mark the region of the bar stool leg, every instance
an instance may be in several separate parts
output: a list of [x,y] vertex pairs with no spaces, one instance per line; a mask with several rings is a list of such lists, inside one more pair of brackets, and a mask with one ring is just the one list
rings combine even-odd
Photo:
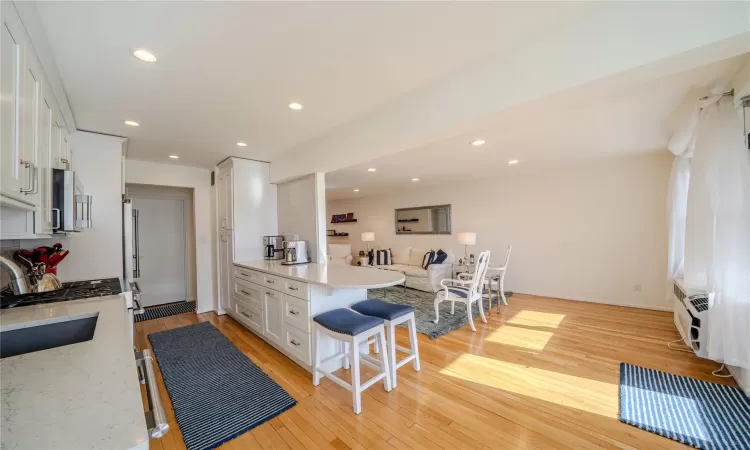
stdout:
[[318,347],[319,337],[318,324],[313,321],[313,336],[314,342],[312,347],[313,353],[313,385],[317,387],[320,383],[320,374],[318,370],[320,362],[320,356]]
[[418,372],[420,371],[420,363],[417,338],[415,317],[414,313],[411,313],[411,318],[407,322],[410,338],[411,349],[414,354],[413,365],[414,370]]
[[351,379],[353,398],[353,409],[355,414],[361,414],[361,395],[360,372],[360,347],[359,343],[355,337],[349,347],[351,359]]
[[343,347],[343,351],[345,355],[343,363],[343,367],[346,371],[350,369],[350,357],[349,348],[350,346],[348,342],[344,342],[342,343]]
[[391,369],[391,384],[394,389],[397,385],[396,364],[396,349],[395,326],[391,321],[385,321],[385,325],[387,332],[386,344],[388,347],[389,365]]
[[376,342],[378,340],[382,351],[379,353],[380,359],[381,367],[385,374],[384,381],[384,387],[387,392],[390,392],[395,387],[394,380],[391,375],[393,373],[389,363],[388,344],[386,341],[385,333],[382,327],[381,330],[376,336]]

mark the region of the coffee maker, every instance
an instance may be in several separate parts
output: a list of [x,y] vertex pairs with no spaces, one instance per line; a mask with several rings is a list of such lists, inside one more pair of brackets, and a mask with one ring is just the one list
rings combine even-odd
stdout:
[[284,242],[284,260],[280,263],[284,265],[305,264],[310,262],[309,247],[308,241],[302,240],[291,240]]
[[284,258],[284,252],[283,243],[284,239],[283,236],[263,236],[264,254],[264,259],[269,260],[280,260]]

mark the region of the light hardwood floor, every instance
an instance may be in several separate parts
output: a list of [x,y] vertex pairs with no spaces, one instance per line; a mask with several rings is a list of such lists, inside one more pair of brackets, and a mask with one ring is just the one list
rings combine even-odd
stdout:
[[[619,362],[625,362],[720,383],[733,384],[731,380],[713,377],[710,372],[718,367],[715,363],[667,348],[666,342],[679,338],[668,313],[516,294],[509,301],[509,306],[490,312],[487,325],[478,320],[476,334],[466,326],[434,341],[419,333],[422,372],[414,372],[409,364],[398,370],[398,388],[387,394],[379,383],[363,393],[363,413],[357,417],[351,410],[351,395],[325,378],[317,388],[312,386],[311,375],[227,316],[191,313],[143,322],[135,325],[138,348],[150,348],[147,334],[208,320],[299,402],[297,406],[266,423],[221,446],[225,449],[349,448],[446,449],[581,449],[604,448],[643,449],[684,449],[689,447],[618,422]],[[164,438],[151,441],[151,449],[185,449],[161,375],[156,371],[161,392],[170,420],[170,431]],[[397,329],[397,342],[406,346],[409,337],[405,329]]]

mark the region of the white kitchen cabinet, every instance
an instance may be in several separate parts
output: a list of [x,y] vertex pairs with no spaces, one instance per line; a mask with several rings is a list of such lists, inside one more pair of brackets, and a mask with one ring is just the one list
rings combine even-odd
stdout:
[[2,99],[0,103],[0,196],[3,207],[0,239],[28,239],[48,237],[53,233],[52,200],[52,168],[71,168],[70,164],[60,164],[61,157],[72,163],[69,133],[63,121],[59,104],[13,3],[2,1],[0,17],[0,87]]
[[[263,235],[277,235],[276,186],[270,183],[269,163],[235,158],[229,158],[218,166],[216,170],[217,221],[219,243],[219,283],[220,287],[219,314],[230,312],[236,315],[236,309],[230,309],[235,283],[235,277],[250,279],[235,271],[232,262],[239,260],[262,260],[264,256]],[[274,315],[271,325],[274,336],[281,342],[281,304],[278,308],[278,316]]]
[[233,269],[232,260],[232,234],[231,230],[221,230],[219,238],[219,268],[221,276],[219,277],[220,297],[221,308],[225,311],[232,310],[232,289],[231,284],[233,278],[223,275],[232,273]]
[[263,333],[266,338],[279,345],[283,343],[283,334],[284,314],[282,298],[282,293],[268,288],[264,293],[263,310],[263,316],[264,324]]
[[230,167],[225,171],[220,171],[219,184],[218,182],[219,205],[219,212],[220,228],[226,230],[230,230],[234,228],[232,215],[233,209],[233,176],[232,168]]
[[21,160],[23,153],[23,106],[22,102],[25,54],[29,45],[21,23],[12,2],[1,2],[2,26],[0,33],[0,93],[2,97],[0,115],[2,117],[0,135],[0,194],[21,202],[30,203],[21,190],[27,188],[23,183],[27,178],[23,174],[29,170],[21,165]]

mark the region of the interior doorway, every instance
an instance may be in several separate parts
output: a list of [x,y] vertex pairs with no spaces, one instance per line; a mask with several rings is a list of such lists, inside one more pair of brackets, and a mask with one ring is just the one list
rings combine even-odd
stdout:
[[186,188],[131,184],[126,185],[127,196],[131,199],[134,213],[137,217],[138,229],[138,255],[139,275],[136,279],[142,293],[141,302],[144,307],[195,300],[196,294],[195,257],[195,238],[192,188]]

